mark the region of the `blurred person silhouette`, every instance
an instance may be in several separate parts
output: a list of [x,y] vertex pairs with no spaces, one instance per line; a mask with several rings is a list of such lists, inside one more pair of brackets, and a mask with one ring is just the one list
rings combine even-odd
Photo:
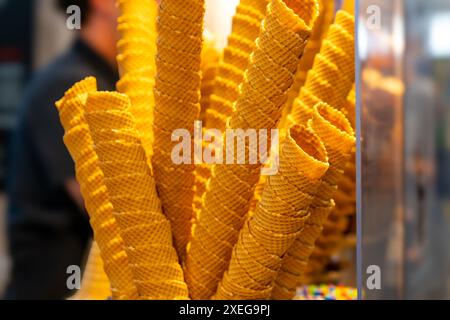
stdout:
[[63,299],[73,294],[66,285],[68,275],[65,270],[71,265],[82,266],[87,255],[91,236],[91,232],[80,191],[75,178],[74,164],[63,143],[63,129],[59,121],[58,113],[54,105],[74,83],[88,76],[96,76],[100,90],[113,90],[118,77],[118,71],[115,63],[117,35],[116,27],[117,19],[119,13],[114,0],[58,0],[58,6],[65,12],[70,5],[79,5],[82,16],[82,25],[75,42],[69,50],[49,66],[35,75],[25,93],[20,111],[19,124],[14,134],[10,154],[10,169],[8,173],[8,190],[9,204],[7,218],[7,225],[9,249],[12,262],[12,272],[5,299]]

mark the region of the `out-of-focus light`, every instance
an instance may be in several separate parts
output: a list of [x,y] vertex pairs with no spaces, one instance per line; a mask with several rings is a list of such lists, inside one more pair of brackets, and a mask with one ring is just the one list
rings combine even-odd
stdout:
[[211,34],[213,34],[216,42],[216,46],[220,49],[225,47],[227,43],[227,38],[231,31],[232,22],[232,18],[236,10],[239,0],[206,0],[205,27]]
[[358,25],[358,51],[359,57],[361,61],[365,61],[367,59],[368,55],[369,48],[368,37],[368,32],[364,24],[364,19],[360,17]]
[[399,15],[395,15],[393,18],[392,33],[392,46],[393,52],[396,57],[400,57],[404,54],[405,44],[405,35],[404,24],[402,19]]
[[428,37],[428,47],[431,55],[439,58],[450,57],[450,41],[448,41],[449,37],[450,27],[450,13],[439,13],[432,16],[431,19]]

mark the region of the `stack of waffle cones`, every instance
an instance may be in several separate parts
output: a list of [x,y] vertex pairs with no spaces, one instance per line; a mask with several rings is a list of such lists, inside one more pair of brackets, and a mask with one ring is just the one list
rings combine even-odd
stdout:
[[148,166],[145,153],[140,140],[133,117],[129,111],[130,103],[128,96],[117,93],[102,92],[89,94],[86,103],[86,111],[85,116],[94,141],[95,151],[99,158],[100,166],[104,173],[104,182],[107,187],[110,200],[114,208],[114,217],[119,225],[125,249],[130,261],[130,266],[140,299],[186,299],[188,294],[181,267],[178,262],[178,257],[172,245],[172,236],[170,223],[162,213],[160,202],[157,196],[154,179]]
[[131,106],[130,111],[134,117],[141,140],[149,161],[153,153],[153,129],[152,131],[153,119],[154,99],[153,92],[155,71],[156,37],[156,27],[157,5],[156,1],[152,0],[128,1],[130,0],[117,0],[122,15],[118,19],[118,28],[121,38],[117,45],[118,53],[117,60],[121,77],[120,81],[117,84],[117,90],[122,93],[127,94],[131,101]]
[[[259,34],[261,23],[265,16],[266,12],[266,8],[269,0],[241,0],[237,7],[236,12],[233,18],[231,34],[228,39],[228,44],[224,51],[224,54],[217,67],[213,90],[209,97],[209,106],[205,112],[205,124],[207,129],[212,129],[225,130],[227,120],[231,115],[233,111],[233,105],[239,95],[238,87],[243,80],[244,73],[248,65],[248,60],[255,47],[255,41]],[[201,205],[201,198],[206,189],[206,184],[211,175],[211,166],[205,163],[196,166],[196,192],[195,194],[197,206]],[[205,142],[204,147],[208,147]]]
[[80,290],[70,300],[106,300],[111,296],[110,283],[108,278],[104,271],[103,263],[98,246],[95,242],[93,242],[90,250],[89,255],[84,272]]
[[[334,7],[326,0],[241,0],[234,15],[232,31],[221,60],[212,43],[203,41],[204,0],[142,0],[116,0],[121,11],[118,29],[120,34],[118,62],[121,76],[116,92],[97,92],[95,78],[88,78],[74,85],[57,104],[65,134],[64,141],[76,165],[76,173],[104,265],[93,248],[88,270],[103,268],[108,278],[112,299],[291,299],[306,273],[319,271],[338,248],[354,208],[354,120],[354,17],[340,10],[331,24]],[[222,162],[212,166],[200,165],[192,151],[198,151],[198,141],[192,140],[203,128],[193,126],[196,120],[204,120],[207,129],[216,129],[224,135],[212,138],[221,146],[210,153],[222,152]],[[76,298],[90,298],[92,288],[102,300],[109,294],[105,280],[100,287],[94,278],[103,274],[89,271],[85,275],[83,287]],[[288,128],[277,151],[271,145],[279,141],[277,128]],[[267,177],[262,170],[266,163],[278,171]],[[190,148],[189,154],[176,153],[187,144]],[[283,122],[292,104],[292,113]],[[272,147],[270,155],[263,147]],[[295,97],[293,104],[287,98]]]
[[282,258],[294,241],[300,234],[309,213],[309,207],[320,183],[322,177],[328,168],[327,157],[325,147],[313,131],[302,126],[294,126],[280,147],[280,161],[278,174],[267,178],[262,195],[254,214],[245,224],[240,233],[238,241],[233,250],[229,266],[222,279],[215,297],[217,299],[269,299],[273,283],[281,264]]
[[277,276],[272,294],[272,299],[292,299],[304,273],[310,256],[314,248],[314,244],[322,232],[323,226],[334,206],[333,198],[337,184],[342,176],[344,167],[349,160],[355,141],[353,129],[348,121],[342,113],[324,103],[319,103],[314,108],[312,119],[308,122],[308,126],[320,137],[327,151],[329,162],[329,168],[325,174],[310,207],[309,216],[300,234],[289,249],[283,259],[282,266]]
[[131,299],[137,297],[137,290],[134,285],[131,271],[128,265],[128,258],[123,248],[123,241],[118,227],[113,215],[113,209],[103,179],[103,173],[99,166],[98,158],[93,148],[93,144],[89,129],[84,116],[84,107],[88,94],[97,91],[96,79],[92,78],[87,78],[75,85],[65,93],[64,97],[56,103],[65,132],[64,141],[75,163],[77,180],[80,184],[81,190],[94,232],[94,236],[99,246],[104,264],[105,271],[110,280],[113,299]]
[[298,97],[294,102],[292,111],[288,118],[291,123],[300,123],[305,124],[311,117],[314,105],[319,102],[325,102],[340,111],[345,105],[345,101],[351,89],[354,82],[354,17],[348,13],[341,10],[336,15],[334,23],[331,25],[325,38],[322,43],[320,53],[316,55],[312,69],[308,72],[305,85],[301,89]]
[[269,0],[241,0],[237,7],[236,12],[233,18],[232,31],[228,39],[228,44],[224,51],[224,55],[218,67],[217,75],[215,79],[215,85],[213,93],[211,97],[211,106],[206,112],[206,127],[222,130],[226,128],[226,121],[233,111],[233,104],[239,96],[238,87],[243,80],[244,73],[248,65],[248,60],[255,47],[255,41],[259,34],[261,22],[264,18],[266,14],[266,8]]
[[[310,258],[308,266],[308,273],[312,273],[316,274],[321,272],[334,254],[340,250],[345,242],[345,234],[349,228],[351,218],[356,214],[356,187],[355,183],[356,179],[355,164],[355,148],[353,148],[350,159],[345,166],[344,173],[339,181],[334,198],[335,206],[324,225],[322,235],[317,239],[315,248]],[[348,97],[346,106],[343,111],[349,121],[352,125],[353,130],[355,130],[354,122],[355,108],[355,90],[353,88]]]
[[193,203],[195,178],[194,171],[194,163],[188,164],[175,165],[170,153],[176,144],[171,137],[173,131],[179,129],[188,130],[192,140],[194,122],[200,115],[200,93],[201,77],[200,70],[202,43],[204,8],[204,0],[189,0],[180,2],[176,0],[161,0],[159,16],[157,23],[158,34],[156,63],[157,71],[154,93],[155,94],[154,129],[155,136],[153,165],[158,193],[161,199],[164,213],[171,222],[175,244],[180,260],[184,260],[186,247],[190,237],[191,229],[191,221],[194,215]]
[[[264,129],[269,130],[276,127],[281,116],[282,107],[286,101],[288,91],[294,79],[295,72],[318,12],[318,6],[316,1],[293,2],[289,1],[273,0],[268,7],[268,12],[262,26],[262,30],[250,59],[250,64],[244,76],[244,81],[240,88],[240,95],[234,106],[234,111],[229,121],[228,129]],[[247,164],[250,156],[249,148],[246,144],[246,164],[236,164],[236,156],[234,146],[226,145],[225,150],[235,156],[233,164],[214,165],[212,172],[212,176],[207,185],[207,189],[203,197],[203,205],[192,233],[192,240],[188,249],[185,274],[192,298],[209,298],[215,293],[218,283],[227,267],[234,245],[238,239],[239,232],[244,224],[254,190],[260,176],[261,164]]]

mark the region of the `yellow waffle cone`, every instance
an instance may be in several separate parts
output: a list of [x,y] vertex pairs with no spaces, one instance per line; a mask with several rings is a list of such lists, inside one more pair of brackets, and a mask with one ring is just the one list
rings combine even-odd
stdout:
[[[108,170],[111,175],[105,175],[105,183],[108,189],[111,202],[116,212],[115,217],[121,230],[124,241],[124,247],[130,259],[130,263],[134,268],[143,265],[156,265],[158,260],[163,264],[170,263],[177,266],[181,272],[172,243],[172,235],[169,221],[163,216],[159,200],[156,193],[155,184],[149,167],[144,166],[146,159],[142,144],[128,143],[121,141],[103,141],[99,144],[94,140],[95,149],[99,157],[101,167],[103,162],[110,163],[110,161],[123,162],[135,161],[143,163],[140,167],[146,169],[131,175],[118,175]],[[108,130],[115,131],[124,129],[128,132],[136,130],[133,123],[128,126],[115,128],[100,117],[95,116],[99,113],[96,107],[101,104],[103,112],[111,112],[103,103],[112,103],[111,108],[122,114],[124,118],[131,117],[128,110],[130,103],[129,99],[124,95],[115,95],[113,100],[111,93],[105,92],[88,95],[86,106],[86,118],[90,128],[96,130]],[[136,286],[141,297],[155,297],[169,299],[187,297],[187,290],[182,278],[171,273],[167,273],[164,281],[158,282],[153,286],[150,279],[143,281],[137,279],[136,269],[132,269]],[[159,256],[154,256],[145,255],[139,248],[145,248],[153,245],[159,249]],[[137,211],[149,211],[149,214],[130,214]],[[168,257],[169,259],[162,261],[161,257]],[[126,213],[130,213],[127,217]]]
[[[76,163],[76,173],[92,224],[94,231],[94,236],[97,240],[103,259],[108,262],[105,269],[111,283],[112,295],[114,299],[131,299],[137,297],[137,291],[132,281],[131,271],[128,267],[128,259],[123,249],[123,242],[117,225],[112,213],[112,209],[103,180],[103,175],[98,163],[98,159],[93,147],[93,143],[84,116],[84,105],[86,98],[77,96],[95,92],[96,82],[94,78],[88,78],[76,84],[66,92],[65,97],[56,104],[61,117],[65,117],[70,122],[69,114],[74,118],[80,119],[79,125],[73,127],[67,126],[65,140],[68,148]],[[102,227],[103,222],[108,222],[107,226]],[[120,255],[121,260],[114,259]]]
[[[118,20],[118,30],[122,37],[118,44],[119,54],[117,58],[121,79],[117,85],[119,91],[128,95],[131,99],[132,104],[129,110],[135,119],[135,124],[140,134],[140,138],[149,163],[153,154],[153,134],[152,130],[154,103],[153,95],[151,95],[154,85],[154,79],[156,71],[155,61],[156,49],[156,19],[158,11],[158,5],[155,1],[149,0],[139,1],[139,4],[129,0],[120,0],[118,3],[121,14]],[[136,92],[143,92],[148,95],[145,99],[134,99],[130,97],[137,95]]]
[[[304,274],[308,260],[314,249],[314,244],[321,233],[326,220],[334,206],[332,199],[336,190],[335,182],[342,173],[349,158],[355,142],[354,133],[349,122],[342,113],[325,104],[319,104],[315,106],[313,116],[309,123],[310,128],[320,137],[327,151],[329,160],[330,167],[323,177],[323,180],[317,191],[317,194],[312,203],[310,210],[310,215],[305,226],[292,246],[287,252],[287,256],[291,256],[301,261],[302,269],[295,269],[295,264],[283,264],[275,282],[275,287],[282,287],[286,290],[276,289],[272,295],[272,299],[277,299],[286,298],[285,294],[278,295],[278,293],[295,292],[295,289]],[[283,283],[283,279],[294,276],[298,280],[287,283]],[[325,205],[328,201],[330,205]]]
[[[322,234],[317,241],[317,246],[311,255],[308,267],[311,271],[309,275],[320,272],[330,260],[331,256],[339,252],[345,239],[345,232],[347,231],[350,220],[356,213],[355,170],[355,154],[353,149],[351,158],[345,167],[344,174],[338,182],[338,188],[335,194],[334,199],[336,205],[325,223]],[[347,104],[343,111],[354,128],[355,100],[355,88],[353,88],[349,95]]]
[[[198,119],[200,112],[200,86],[201,82],[200,67],[202,43],[204,7],[203,0],[190,0],[181,4],[173,0],[162,0],[160,6],[163,18],[157,20],[158,35],[157,75],[155,87],[155,115],[157,115],[154,120],[155,136],[154,147],[160,152],[164,150],[170,152],[175,145],[171,140],[169,135],[155,129],[163,130],[167,128],[192,130],[194,119]],[[157,187],[161,197],[163,210],[165,214],[173,224],[182,221],[182,225],[173,225],[175,245],[180,258],[184,259],[186,247],[191,226],[186,219],[177,219],[178,216],[193,218],[194,213],[192,204],[194,197],[193,189],[195,181],[194,171],[195,167],[181,165],[181,173],[191,182],[191,186],[186,193],[181,191],[182,202],[176,204],[184,208],[182,212],[171,208],[170,204],[175,201],[170,190],[176,190],[179,182],[182,178],[175,171],[171,173],[172,180],[160,180],[169,174],[165,171],[174,167],[173,162],[169,161],[160,163],[161,157],[154,157],[153,162]],[[183,26],[187,23],[188,29],[182,28],[179,21],[183,21]],[[195,93],[187,98],[187,91]],[[181,96],[180,87],[185,91]]]

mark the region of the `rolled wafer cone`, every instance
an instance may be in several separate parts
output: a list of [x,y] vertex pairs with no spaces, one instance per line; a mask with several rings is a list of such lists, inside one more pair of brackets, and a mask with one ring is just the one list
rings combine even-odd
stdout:
[[[141,166],[144,170],[133,175],[117,175],[109,171],[112,175],[105,176],[105,183],[108,188],[110,198],[116,213],[115,217],[121,229],[125,249],[133,266],[158,264],[156,260],[162,257],[168,257],[164,264],[170,263],[177,266],[181,272],[172,243],[172,235],[169,221],[162,215],[159,199],[157,198],[155,184],[149,167]],[[113,161],[124,162],[134,161],[146,163],[146,156],[141,144],[126,143],[121,141],[112,141],[100,142],[94,141],[96,151],[99,157],[100,163]],[[148,291],[152,287],[147,285],[150,281],[136,281],[136,270],[132,269],[136,286],[141,297],[156,296],[168,299],[185,295],[187,297],[186,287],[182,278],[167,274],[161,286],[155,286],[155,292]],[[133,123],[126,127],[102,127],[103,119],[94,115],[99,112],[95,108],[102,100],[111,102],[111,93],[104,92],[89,95],[86,105],[86,118],[91,130],[119,130],[124,129],[128,132],[136,130]],[[129,117],[130,100],[124,95],[115,95],[116,103],[111,107]],[[138,248],[146,248],[154,246],[160,250],[157,257],[144,255],[144,251],[139,251]],[[124,213],[139,211],[145,211],[150,210],[153,214],[128,215]],[[109,112],[107,108],[103,106],[104,112]],[[176,283],[178,285],[164,285]]]
[[[97,91],[97,81],[95,77],[86,77],[86,78],[76,83],[70,88],[65,92],[64,97],[55,103],[56,107],[61,114],[67,106],[67,103],[72,99],[81,96]],[[75,110],[79,112],[79,109]]]
[[78,161],[84,157],[90,157],[92,154],[92,141],[90,137],[88,128],[86,125],[82,125],[73,128],[67,132],[64,136],[64,142],[69,151],[74,161]]
[[[157,77],[155,87],[155,113],[168,116],[169,119],[162,117],[155,118],[154,127],[161,129],[165,127],[163,123],[171,118],[172,128],[191,128],[194,120],[198,118],[200,111],[200,85],[201,81],[200,68],[202,41],[204,8],[203,0],[190,0],[181,4],[172,0],[162,0],[160,6],[160,10],[168,19],[158,19],[157,28],[159,33],[157,45],[158,51],[156,63],[157,67]],[[175,217],[179,215],[184,217],[193,216],[192,204],[194,197],[192,190],[195,182],[194,167],[190,166],[183,166],[183,176],[188,176],[192,184],[183,198],[183,203],[179,203],[185,210],[181,213],[177,210],[172,210],[169,206],[173,198],[172,193],[168,194],[168,190],[175,189],[179,181],[175,172],[171,180],[163,182],[160,178],[167,175],[166,169],[174,166],[173,162],[167,162],[160,166],[157,158],[153,162],[158,191],[161,195],[163,209],[165,214],[174,223],[181,220]],[[183,225],[173,226],[175,243],[178,252],[182,260],[184,259],[187,241],[186,237],[190,232],[190,224],[181,219]],[[167,135],[162,135],[160,131],[155,131],[155,144],[157,148],[164,147],[170,147],[174,145]],[[179,98],[180,87],[196,92],[188,104]],[[176,30],[180,20],[189,25],[187,29]],[[179,51],[175,54],[170,51],[171,48]],[[182,11],[187,8],[188,12]]]
[[[313,129],[322,140],[328,152],[334,150],[338,151],[341,154],[350,154],[355,142],[354,133],[349,122],[341,112],[333,109],[325,104],[318,104],[315,108],[314,115],[311,124]],[[346,162],[339,166],[333,166],[337,169],[344,169]],[[330,163],[333,161],[330,157]]]
[[61,101],[56,103],[64,104],[64,107],[60,106],[59,108],[60,120],[63,127],[65,131],[69,131],[80,125],[84,124],[84,120],[82,114],[83,110],[83,106],[87,97],[87,94],[82,94],[72,98],[68,100],[62,99],[64,102]]
[[[112,215],[112,207],[109,201],[106,188],[102,180],[102,173],[98,165],[98,161],[84,116],[84,108],[87,94],[96,92],[96,78],[87,78],[76,84],[66,92],[64,98],[57,102],[57,107],[61,117],[69,122],[69,126],[65,126],[67,138],[67,146],[75,161],[77,176],[81,185],[81,191],[86,203],[86,207],[92,221],[109,221],[107,227],[103,228],[101,223],[92,224],[95,238],[99,239],[98,244],[104,261],[108,261],[108,268],[104,267],[111,283],[111,288],[114,299],[129,299],[137,297],[137,291],[132,281],[132,274],[127,265],[127,257],[123,249],[118,227]],[[74,127],[71,118],[77,119],[78,123]],[[114,256],[122,256],[121,260],[115,260]],[[109,246],[113,242],[118,245]]]
[[[354,135],[353,130],[343,114],[338,111],[333,109],[325,104],[318,104],[314,109],[313,119],[308,123],[311,127],[321,139],[327,150],[329,158],[330,168],[324,176],[321,186],[319,186],[316,197],[313,201],[310,211],[310,217],[307,222],[300,235],[288,251],[287,255],[294,257],[304,262],[307,262],[314,248],[314,244],[321,233],[326,220],[334,205],[332,200],[330,206],[319,206],[332,199],[335,184],[339,176],[339,171],[341,175],[346,164],[346,158],[338,155],[341,154],[350,154],[354,144]],[[300,282],[290,281],[289,288],[287,283],[280,285],[280,279],[290,277],[285,273],[296,274],[299,281],[304,273],[304,269],[300,270],[288,269],[294,265],[286,266],[284,262],[276,281],[276,286],[281,285],[291,293]],[[274,290],[273,299],[279,298],[275,294],[281,290]]]
[[146,92],[145,99],[131,98],[132,105],[129,110],[136,120],[135,124],[140,133],[140,138],[149,162],[153,153],[152,147],[153,139],[153,134],[152,130],[154,102],[152,94],[150,95],[154,85],[156,44],[156,18],[158,10],[156,1],[146,0],[134,4],[127,0],[122,0],[118,2],[121,15],[118,20],[118,30],[122,37],[118,44],[119,54],[117,58],[121,75],[121,79],[117,85],[119,91],[128,95],[134,98],[136,92]]
[[324,224],[335,203],[331,206],[325,207],[314,207],[310,209],[310,216],[298,237],[288,251],[285,258],[283,259],[282,266],[275,281],[274,290],[272,294],[272,299],[292,299],[293,297],[286,297],[286,292],[295,292],[296,287],[298,286],[304,274],[310,257],[314,249],[315,242],[322,232]]
[[[334,254],[338,253],[342,246],[340,245],[344,240],[344,232],[348,229],[349,221],[350,223],[349,217],[354,215],[356,211],[355,180],[354,177],[354,152],[352,152],[352,156],[345,168],[344,174],[339,181],[337,190],[334,195],[335,206],[324,225],[322,234],[317,241],[317,246],[311,255],[310,259],[310,263],[308,267],[311,271],[309,274],[313,272],[312,266],[314,265],[314,271],[322,270]],[[354,98],[354,88],[349,96]],[[334,235],[331,237],[327,235]]]

